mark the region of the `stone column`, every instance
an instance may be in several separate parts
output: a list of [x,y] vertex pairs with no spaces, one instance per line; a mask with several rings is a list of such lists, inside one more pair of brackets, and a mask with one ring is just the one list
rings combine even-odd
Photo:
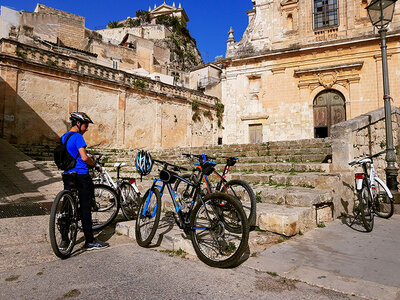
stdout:
[[3,117],[4,121],[3,128],[3,137],[11,143],[17,143],[17,137],[15,132],[17,113],[16,108],[17,110],[18,84],[18,78],[19,70],[9,68],[2,71],[1,76],[4,80],[3,85],[4,104],[3,109],[4,113]]
[[70,84],[70,88],[69,107],[69,113],[73,112],[78,111],[79,94],[79,90],[80,84],[78,81],[71,81]]
[[120,91],[119,95],[117,117],[117,143],[118,147],[122,147],[125,146],[125,121],[126,101],[126,91]]

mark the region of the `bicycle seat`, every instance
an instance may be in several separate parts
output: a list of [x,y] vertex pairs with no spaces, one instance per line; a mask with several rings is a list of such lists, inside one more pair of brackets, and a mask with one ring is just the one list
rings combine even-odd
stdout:
[[114,166],[114,168],[120,168],[127,165],[125,164],[127,163],[115,163]]

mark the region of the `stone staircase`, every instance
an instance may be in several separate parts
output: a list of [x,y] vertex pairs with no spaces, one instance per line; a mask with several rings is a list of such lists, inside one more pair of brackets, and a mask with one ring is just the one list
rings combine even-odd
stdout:
[[[238,156],[238,162],[229,172],[227,179],[241,179],[246,181],[253,187],[257,200],[257,226],[262,230],[267,230],[287,236],[305,232],[317,226],[321,226],[335,217],[335,208],[338,204],[335,195],[335,190],[340,190],[339,186],[341,182],[339,174],[331,173],[331,158],[332,152],[330,139],[311,139],[303,140],[276,142],[271,142],[259,144],[208,146],[201,148],[182,148],[151,151],[153,158],[167,161],[190,169],[192,164],[182,157],[182,153],[206,154],[213,157],[217,157],[217,170],[222,171],[225,156]],[[117,162],[126,162],[127,166],[122,169],[121,177],[138,177],[134,167],[134,160],[137,149],[88,149],[103,154],[105,165],[114,178],[116,174],[113,164]],[[39,161],[44,167],[53,169],[55,174],[59,174],[52,161],[52,147],[16,145],[21,151]],[[143,192],[152,184],[152,178],[157,175],[157,168],[154,166],[152,173],[141,181],[137,181],[138,188]]]

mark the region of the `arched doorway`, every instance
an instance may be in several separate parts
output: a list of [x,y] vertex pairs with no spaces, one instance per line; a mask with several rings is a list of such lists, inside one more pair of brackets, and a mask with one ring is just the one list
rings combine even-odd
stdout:
[[315,98],[313,103],[314,119],[314,138],[322,138],[330,136],[330,127],[335,124],[346,120],[345,102],[345,98],[340,92],[330,89],[332,90],[325,90],[319,93]]

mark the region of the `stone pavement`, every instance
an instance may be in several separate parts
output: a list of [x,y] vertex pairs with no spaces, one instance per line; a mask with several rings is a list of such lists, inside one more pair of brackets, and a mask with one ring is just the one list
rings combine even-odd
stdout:
[[342,292],[350,295],[354,294],[369,299],[400,299],[400,215],[394,215],[390,220],[376,218],[373,231],[369,233],[354,230],[338,220],[330,223],[324,228],[317,228],[301,236],[273,246],[246,261],[245,266],[261,271],[272,272],[289,279],[298,280],[313,285]]
[[47,201],[53,201],[56,195],[62,188],[61,176],[59,172],[55,173],[46,169],[40,168],[39,164],[0,138],[0,204],[19,203],[28,203]]

